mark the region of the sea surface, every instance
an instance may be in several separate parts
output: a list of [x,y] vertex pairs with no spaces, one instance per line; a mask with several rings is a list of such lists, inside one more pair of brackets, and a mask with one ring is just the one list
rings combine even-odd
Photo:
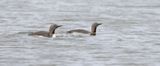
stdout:
[[[160,66],[160,0],[0,0],[0,66]],[[81,28],[83,29],[90,30],[90,27],[93,22],[104,23],[98,27],[96,36],[83,35],[69,35],[65,33],[69,30]],[[43,31],[49,31],[49,26],[54,23],[59,25],[63,25],[63,27],[57,28],[56,33],[57,37],[51,38],[28,36],[28,32],[33,32],[42,30]]]

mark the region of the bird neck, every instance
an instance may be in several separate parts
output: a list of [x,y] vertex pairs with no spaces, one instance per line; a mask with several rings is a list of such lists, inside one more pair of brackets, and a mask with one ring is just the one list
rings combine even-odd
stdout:
[[50,29],[48,34],[51,38],[53,35],[54,33],[55,35],[55,29],[52,29],[51,31]]
[[96,34],[96,32],[97,26],[92,26],[91,29],[91,34],[89,35],[95,36]]

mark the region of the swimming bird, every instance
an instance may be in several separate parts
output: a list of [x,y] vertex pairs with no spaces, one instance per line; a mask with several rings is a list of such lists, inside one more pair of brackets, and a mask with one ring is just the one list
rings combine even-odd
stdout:
[[43,31],[33,32],[28,35],[30,35],[35,36],[33,35],[37,36],[50,37],[54,36],[52,35],[55,34],[55,30],[59,27],[63,26],[62,25],[52,24],[49,29],[49,31]]
[[97,27],[100,25],[102,25],[102,23],[93,23],[91,27],[91,31],[89,31],[82,29],[76,29],[67,31],[67,33],[77,33],[90,34],[91,36],[95,36],[96,34]]

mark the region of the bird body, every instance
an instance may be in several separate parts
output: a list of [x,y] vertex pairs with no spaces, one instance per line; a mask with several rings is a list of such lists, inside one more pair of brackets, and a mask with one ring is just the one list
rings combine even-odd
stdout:
[[76,30],[71,30],[66,33],[70,33],[77,32],[80,33],[89,34],[90,32],[86,30],[82,29],[74,29]]

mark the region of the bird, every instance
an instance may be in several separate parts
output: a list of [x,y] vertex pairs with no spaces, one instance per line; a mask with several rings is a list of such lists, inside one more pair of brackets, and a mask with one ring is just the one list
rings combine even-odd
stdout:
[[33,32],[28,35],[35,36],[41,36],[50,38],[51,37],[55,34],[55,30],[59,27],[61,27],[63,25],[51,24],[49,30],[50,31],[43,31]]
[[86,30],[82,29],[75,29],[67,31],[67,33],[71,34],[72,33],[76,33],[89,34],[91,36],[96,36],[97,27],[100,25],[102,25],[102,23],[95,23],[97,22],[93,23],[91,27],[91,31]]

